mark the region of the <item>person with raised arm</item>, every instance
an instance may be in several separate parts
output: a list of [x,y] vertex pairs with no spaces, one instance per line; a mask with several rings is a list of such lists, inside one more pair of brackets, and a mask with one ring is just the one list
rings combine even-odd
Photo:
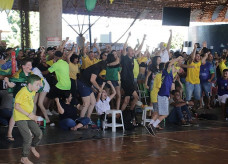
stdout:
[[195,106],[196,108],[198,104],[199,106],[199,103],[201,96],[200,76],[200,67],[202,63],[204,65],[206,62],[207,56],[208,58],[208,53],[205,53],[204,57],[201,60],[200,55],[200,54],[196,52],[197,46],[197,44],[195,44],[194,47],[194,49],[187,64],[188,66],[187,70],[186,85],[186,101],[190,101],[192,97],[193,92],[194,94]]
[[162,120],[163,120],[168,116],[169,112],[169,98],[172,85],[173,81],[173,73],[175,70],[174,63],[180,60],[182,60],[182,58],[181,56],[177,58],[170,61],[165,64],[165,67],[163,71],[162,72],[162,78],[161,76],[162,81],[160,89],[158,93],[158,111],[159,115],[157,119],[155,120],[153,120],[146,126],[145,127],[148,131],[151,134],[155,136],[156,134],[156,128]]
[[160,45],[160,49],[157,54],[157,55],[161,57],[161,62],[165,62],[164,63],[168,62],[171,57],[169,52],[170,52],[171,43],[172,39],[172,30],[170,30],[170,35],[167,45],[167,47],[164,42],[161,42]]
[[[136,103],[137,102],[139,98],[134,86],[134,76],[133,72],[134,64],[134,53],[132,48],[131,47],[127,47],[126,50],[126,54],[124,49],[123,54],[121,57],[121,63],[120,63],[122,67],[121,76],[121,87],[123,88],[124,92],[124,97],[125,95],[124,101],[121,107],[121,110],[124,111],[130,101],[130,97],[133,96],[133,100],[132,100],[130,109],[131,111],[131,116],[132,120],[134,123],[134,125],[136,125],[135,118],[135,110],[134,110]],[[130,36],[130,32],[127,39],[128,40]],[[126,40],[124,48],[126,46],[127,42]]]

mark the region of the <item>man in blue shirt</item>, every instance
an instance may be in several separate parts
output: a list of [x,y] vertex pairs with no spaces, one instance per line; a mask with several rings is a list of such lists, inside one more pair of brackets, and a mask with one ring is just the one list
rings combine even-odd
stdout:
[[158,106],[159,114],[158,118],[154,121],[150,122],[146,128],[152,135],[156,135],[156,128],[159,123],[168,116],[169,112],[169,98],[172,85],[173,81],[173,74],[177,71],[174,66],[174,63],[180,61],[178,60],[182,60],[182,58],[181,56],[177,58],[170,61],[165,64],[165,68],[162,73],[162,82],[161,87],[158,93]]
[[228,118],[227,114],[226,113],[226,102],[228,98],[228,69],[224,69],[223,72],[223,76],[222,78],[218,78],[217,82],[218,88],[218,99],[221,104],[222,109],[224,112],[224,118]]
[[212,85],[211,84],[215,76],[215,71],[211,63],[207,62],[206,63],[201,65],[200,68],[200,78],[201,92],[202,90],[201,94],[201,98],[202,96],[203,91],[205,95],[204,101],[205,105],[205,108],[210,109],[211,109],[210,105],[210,101],[211,89]]

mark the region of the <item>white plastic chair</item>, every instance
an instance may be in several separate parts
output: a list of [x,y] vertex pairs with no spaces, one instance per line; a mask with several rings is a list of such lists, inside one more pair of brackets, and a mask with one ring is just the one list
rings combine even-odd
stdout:
[[151,120],[152,119],[147,119],[147,111],[153,111],[153,107],[152,106],[148,106],[148,107],[143,108],[142,119],[143,124],[145,127],[146,122],[150,122]]
[[[124,132],[124,129],[125,131],[124,126],[122,111],[120,110],[108,110],[107,112],[106,110],[105,117],[103,125],[103,129],[104,131],[106,127],[112,127],[112,132],[116,132],[116,127],[122,127]],[[119,124],[121,123],[116,123],[116,114],[118,114],[118,112],[121,116],[121,122],[123,123]],[[108,114],[111,114],[112,116],[112,121],[111,123],[107,123],[107,119],[106,119]]]

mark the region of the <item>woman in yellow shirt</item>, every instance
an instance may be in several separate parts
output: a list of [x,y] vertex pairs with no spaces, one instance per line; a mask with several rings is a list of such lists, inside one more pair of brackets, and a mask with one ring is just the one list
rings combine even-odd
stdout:
[[[76,86],[77,74],[81,73],[80,72],[80,67],[81,65],[79,63],[79,57],[77,53],[77,55],[73,52],[75,52],[75,48],[74,47],[67,57],[67,61],[69,65],[69,74],[71,82],[71,89],[72,97],[76,97]],[[79,53],[79,50],[78,51]]]

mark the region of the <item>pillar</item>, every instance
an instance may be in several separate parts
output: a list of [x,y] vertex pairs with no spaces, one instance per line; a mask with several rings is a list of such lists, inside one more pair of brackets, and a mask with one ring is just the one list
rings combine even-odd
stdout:
[[[62,38],[62,0],[39,0],[39,4],[40,22],[40,46],[44,46],[47,47],[47,38],[53,37],[54,38],[59,38],[61,42]],[[54,44],[57,42],[53,43]]]

